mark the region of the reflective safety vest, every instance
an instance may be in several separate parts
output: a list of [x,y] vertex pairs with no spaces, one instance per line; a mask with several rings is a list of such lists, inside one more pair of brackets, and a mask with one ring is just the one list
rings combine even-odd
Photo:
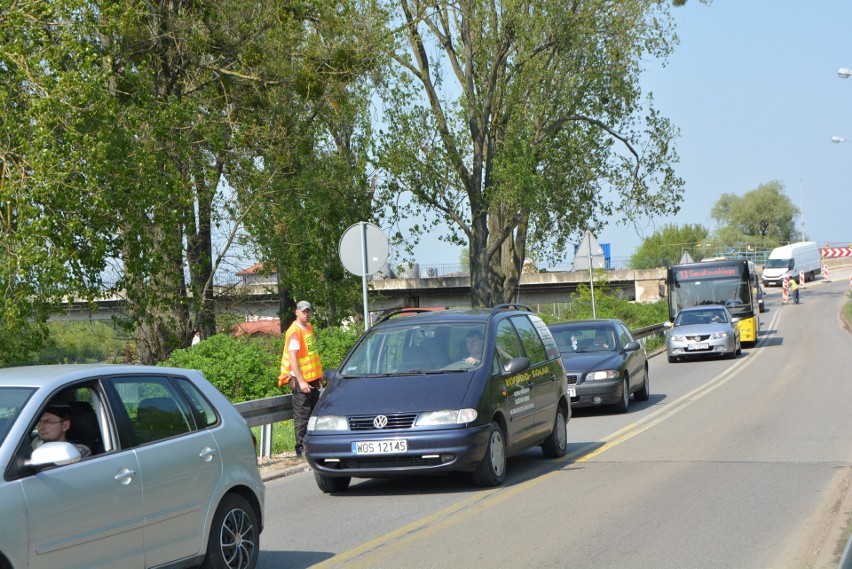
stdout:
[[298,363],[305,381],[310,382],[322,378],[322,369],[317,344],[311,325],[307,324],[307,329],[302,329],[295,320],[288,329],[285,335],[284,350],[282,357],[279,376],[279,386],[285,385],[293,375],[290,368],[289,347],[291,340],[295,334],[299,342]]

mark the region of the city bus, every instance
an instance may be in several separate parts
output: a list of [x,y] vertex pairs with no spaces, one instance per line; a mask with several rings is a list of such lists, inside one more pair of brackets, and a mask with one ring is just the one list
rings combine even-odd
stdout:
[[760,309],[757,296],[758,276],[753,262],[741,259],[717,260],[694,263],[674,265],[668,268],[667,279],[669,306],[669,316],[672,322],[682,308],[699,305],[725,305],[733,316],[740,319],[738,323],[741,343],[754,346],[759,330],[759,317]]

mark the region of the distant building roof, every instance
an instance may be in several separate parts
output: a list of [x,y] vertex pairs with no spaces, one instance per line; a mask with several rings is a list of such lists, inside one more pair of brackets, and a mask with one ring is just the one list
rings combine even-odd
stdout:
[[[236,273],[237,276],[245,276],[254,275],[262,272],[265,264],[261,262],[251,266]],[[277,272],[273,270],[271,274],[275,274]]]
[[232,327],[232,335],[237,337],[247,335],[251,336],[256,335],[271,335],[276,336],[281,335],[280,324],[280,320],[276,318],[274,319],[263,319],[259,320],[242,322],[237,324]]

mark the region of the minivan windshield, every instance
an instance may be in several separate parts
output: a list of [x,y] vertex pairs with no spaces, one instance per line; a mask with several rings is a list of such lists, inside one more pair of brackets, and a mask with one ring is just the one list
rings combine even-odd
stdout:
[[21,411],[23,407],[35,391],[33,388],[9,387],[2,387],[0,390],[0,445],[1,447],[11,428]]
[[768,259],[765,265],[765,268],[786,269],[792,268],[792,259],[782,259],[777,258],[773,259]]
[[[343,377],[362,376],[381,376],[468,370],[482,366],[486,324],[478,322],[423,322],[399,323],[395,322],[391,325],[374,327],[349,356],[342,367]],[[397,320],[402,320],[408,317],[401,317]]]

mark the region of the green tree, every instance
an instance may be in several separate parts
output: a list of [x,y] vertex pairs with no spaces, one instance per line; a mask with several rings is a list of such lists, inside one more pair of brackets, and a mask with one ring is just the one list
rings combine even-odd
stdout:
[[683,225],[667,224],[644,240],[631,258],[630,266],[634,269],[643,269],[669,266],[677,263],[685,251],[695,260],[700,260],[702,254],[698,246],[702,242],[706,241],[709,234],[709,229],[700,224],[687,224]]
[[711,216],[719,225],[714,236],[717,241],[728,243],[741,242],[750,242],[769,248],[796,240],[796,226],[795,219],[800,211],[785,194],[783,184],[776,180],[763,184],[741,196],[729,193],[722,194],[711,211]]
[[[324,115],[341,111],[334,104],[358,106],[328,93],[344,92],[369,67],[349,60],[379,60],[353,24],[368,30],[369,11],[359,18],[362,3],[322,0],[313,3],[261,0],[248,5],[237,0],[218,0],[165,2],[62,0],[51,2],[0,2],[0,190],[0,245],[5,253],[0,261],[3,325],[12,332],[27,323],[42,328],[57,301],[69,297],[91,299],[106,288],[127,299],[128,318],[141,362],[159,362],[177,347],[188,345],[194,329],[215,333],[212,280],[252,210],[281,208],[299,201],[279,196],[295,189],[279,180],[292,176],[290,165],[301,161],[318,177],[306,156],[327,166],[324,176],[351,180],[313,150],[318,143],[334,139],[352,123]],[[316,226],[322,218],[315,204],[301,221],[300,246],[312,251],[309,267],[326,257],[326,248],[316,247],[314,238],[330,239],[335,227],[308,236],[304,225]],[[338,131],[305,128],[304,124],[340,124]],[[317,198],[327,205],[337,197],[327,192]],[[364,170],[363,165],[349,158],[346,168]],[[272,233],[268,225],[253,237],[259,240]],[[275,170],[270,156],[284,156]],[[347,119],[356,113],[347,107],[340,113]],[[285,265],[289,279],[300,278]]]
[[676,41],[667,3],[652,0],[511,2],[500,4],[471,0],[458,2],[402,0],[397,5],[396,81],[388,82],[386,123],[394,125],[378,134],[376,154],[385,175],[379,196],[392,216],[424,218],[423,211],[429,212],[423,232],[442,222],[450,226],[449,242],[469,246],[473,305],[489,305],[513,298],[527,252],[548,261],[584,229],[599,229],[606,217],[618,212],[628,220],[640,214],[668,214],[678,211],[682,181],[673,173],[675,128],[644,99],[638,83],[643,62],[649,57],[665,58]]

